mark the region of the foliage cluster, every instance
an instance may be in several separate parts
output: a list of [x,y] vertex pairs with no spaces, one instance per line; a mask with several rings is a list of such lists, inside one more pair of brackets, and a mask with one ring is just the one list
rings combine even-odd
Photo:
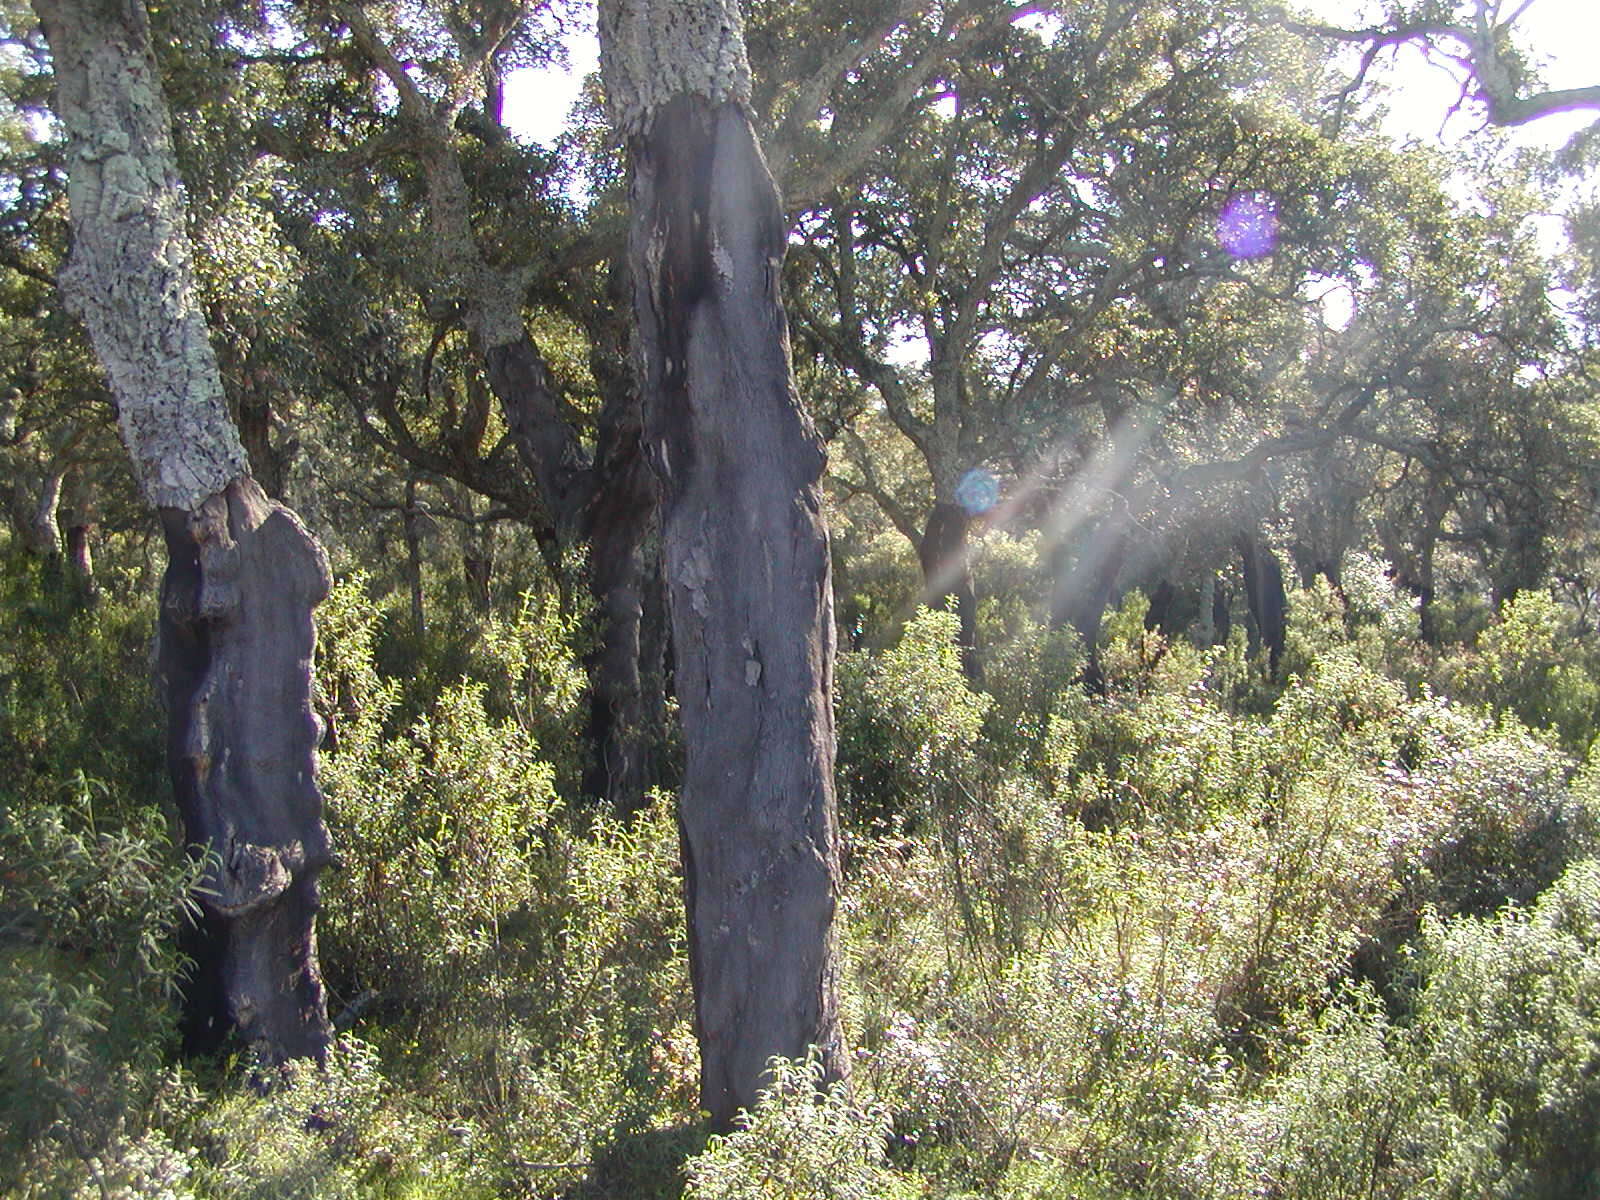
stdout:
[[[174,990],[184,979],[175,937],[198,866],[175,854],[145,758],[51,744],[67,679],[98,680],[131,736],[144,716],[143,663],[127,649],[148,614],[111,591],[92,607],[67,607],[0,651],[9,700],[1,735],[20,748],[5,779],[3,943],[5,1188],[20,1196],[566,1195],[1111,1197],[1569,1195],[1592,1178],[1597,971],[1597,768],[1572,754],[1592,677],[1577,658],[1551,668],[1561,611],[1524,594],[1469,643],[1423,653],[1407,598],[1356,569],[1343,596],[1321,584],[1293,593],[1285,678],[1271,679],[1239,635],[1208,650],[1146,626],[1147,602],[1135,592],[1105,623],[1102,696],[1084,692],[1077,638],[1026,623],[991,649],[984,689],[965,675],[954,614],[918,611],[891,646],[845,653],[839,667],[840,789],[849,850],[843,912],[854,1083],[818,1088],[816,1062],[775,1063],[772,1088],[736,1133],[707,1145],[695,1132],[696,1073],[671,808],[666,797],[626,822],[575,802],[561,759],[573,737],[583,630],[543,591],[421,645],[360,574],[341,583],[325,607],[317,680],[331,731],[322,774],[340,863],[325,879],[322,956],[344,1037],[328,1062],[264,1076],[247,1060],[187,1067],[174,1058]],[[44,604],[41,568],[13,559],[6,586]],[[430,697],[415,689],[417,653],[458,671]]]

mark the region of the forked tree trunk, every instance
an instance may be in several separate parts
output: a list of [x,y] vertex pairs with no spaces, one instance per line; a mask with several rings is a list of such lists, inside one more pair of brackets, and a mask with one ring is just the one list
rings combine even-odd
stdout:
[[832,1076],[847,1072],[837,1007],[835,914],[839,884],[831,699],[834,650],[827,536],[820,509],[821,444],[797,402],[779,286],[786,223],[745,109],[749,83],[739,10],[733,0],[603,0],[600,13],[602,64],[614,122],[629,140],[633,171],[630,242],[648,441],[661,490],[663,545],[686,754],[680,813],[691,967],[701,1059],[702,1105],[726,1129],[740,1108],[754,1106],[773,1055],[802,1056],[815,1045]]
[[162,590],[160,668],[169,711],[168,758],[187,838],[211,855],[201,901],[205,920],[189,944],[197,966],[188,992],[189,1046],[204,1049],[233,1026],[270,1059],[322,1053],[330,1036],[314,949],[318,874],[330,858],[313,758],[319,728],[311,705],[312,609],[326,594],[330,580],[323,552],[291,512],[267,499],[247,472],[245,452],[227,414],[217,364],[199,311],[168,117],[142,4],[120,0],[35,0],[54,58],[58,115],[66,130],[73,250],[60,286],[83,318],[118,403],[120,429],[142,488],[161,515],[170,558]]

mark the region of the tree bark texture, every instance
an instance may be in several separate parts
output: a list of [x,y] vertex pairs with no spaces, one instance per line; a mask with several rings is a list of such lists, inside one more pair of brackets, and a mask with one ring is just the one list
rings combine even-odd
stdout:
[[584,782],[584,793],[605,797],[613,808],[624,813],[638,809],[657,780],[656,745],[661,732],[659,660],[649,670],[647,644],[642,635],[646,592],[657,565],[650,544],[657,502],[655,484],[644,455],[637,394],[632,388],[610,394],[599,427],[595,470],[602,483],[584,514],[584,528],[589,548],[589,585],[602,623],[602,636],[586,663],[590,678],[589,738],[594,754]]
[[968,534],[972,518],[961,505],[947,501],[936,503],[928,517],[923,536],[918,545],[918,553],[924,580],[923,601],[934,607],[946,607],[952,599],[960,621],[960,646],[964,673],[975,683],[980,683],[982,676],[977,633],[977,602],[968,549]]
[[828,541],[819,503],[823,450],[796,396],[779,287],[786,223],[742,101],[749,91],[738,8],[715,0],[612,0],[601,7],[602,61],[614,122],[629,137],[633,170],[630,247],[648,442],[660,488],[663,552],[674,638],[675,678],[687,748],[680,815],[691,968],[701,1060],[702,1103],[718,1128],[729,1128],[738,1109],[754,1107],[773,1055],[800,1057],[816,1046],[830,1075],[847,1073],[838,1013],[835,917],[839,885],[831,700],[834,646]]
[[216,360],[194,286],[191,248],[185,227],[181,184],[170,140],[170,122],[149,40],[148,20],[141,3],[118,0],[38,0],[35,6],[50,42],[56,75],[57,114],[68,132],[69,201],[74,247],[59,283],[85,321],[97,355],[117,396],[120,428],[143,490],[156,507],[192,510],[246,472],[246,455],[228,414]]
[[38,558],[58,559],[62,552],[62,540],[59,522],[59,509],[66,467],[52,465],[45,474],[35,494],[31,494],[20,479],[17,484],[15,501],[19,516],[16,521],[23,545],[28,552]]
[[162,590],[159,668],[168,704],[168,759],[187,839],[211,856],[201,901],[206,917],[188,947],[198,964],[189,989],[188,1042],[195,1049],[215,1042],[233,1025],[271,1059],[322,1052],[330,1036],[314,952],[317,876],[330,857],[313,757],[319,729],[311,705],[312,611],[329,589],[323,552],[291,512],[269,501],[246,472],[246,455],[227,413],[217,364],[199,308],[168,117],[142,4],[125,0],[36,0],[55,64],[58,115],[66,129],[73,248],[60,282],[66,297],[82,316],[117,401],[121,431],[141,486],[161,515],[170,559]]
[[159,667],[169,707],[168,756],[178,805],[189,841],[205,847],[213,857],[202,900],[204,923],[185,1027],[186,1042],[193,1051],[213,1048],[231,1027],[273,1060],[321,1054],[330,1037],[313,933],[320,873],[331,858],[313,757],[321,729],[311,706],[310,679],[314,649],[313,608],[327,596],[330,578],[321,548],[290,511],[272,501],[246,476],[193,511],[162,509],[169,559],[162,592]]

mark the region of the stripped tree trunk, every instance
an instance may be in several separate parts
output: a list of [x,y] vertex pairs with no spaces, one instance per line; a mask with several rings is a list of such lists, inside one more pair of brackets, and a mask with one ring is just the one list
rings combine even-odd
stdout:
[[799,1057],[816,1046],[830,1075],[847,1072],[837,1008],[835,913],[839,883],[831,702],[834,649],[827,536],[820,509],[821,444],[799,405],[790,366],[787,325],[778,290],[786,226],[745,107],[750,82],[736,0],[603,0],[600,12],[602,67],[614,123],[629,141],[633,170],[630,249],[649,447],[661,490],[662,536],[686,754],[680,813],[691,967],[701,1059],[702,1105],[726,1129],[740,1108],[754,1106],[772,1055]]
[[58,116],[66,129],[73,249],[59,281],[67,300],[82,315],[117,400],[121,432],[142,489],[161,515],[170,559],[162,589],[159,666],[168,706],[168,759],[187,839],[211,856],[200,900],[205,915],[188,948],[197,961],[188,996],[188,1044],[206,1049],[233,1026],[270,1059],[322,1053],[330,1036],[314,949],[317,878],[330,856],[313,756],[319,728],[311,707],[312,611],[330,586],[326,561],[315,541],[291,512],[269,500],[248,473],[245,452],[227,412],[215,357],[199,310],[168,116],[150,43],[147,14],[138,0],[35,0],[54,58]]
[[1263,644],[1267,648],[1270,674],[1276,676],[1286,644],[1286,624],[1287,602],[1282,569],[1274,550],[1256,535],[1246,532],[1237,536],[1236,544],[1240,554],[1248,609],[1251,620],[1253,652]]
[[918,551],[924,582],[922,601],[934,607],[949,610],[952,605],[959,618],[959,635],[963,669],[968,679],[981,686],[982,674],[977,631],[977,600],[971,567],[968,537],[971,521],[970,513],[958,503],[943,501],[935,504],[929,515]]

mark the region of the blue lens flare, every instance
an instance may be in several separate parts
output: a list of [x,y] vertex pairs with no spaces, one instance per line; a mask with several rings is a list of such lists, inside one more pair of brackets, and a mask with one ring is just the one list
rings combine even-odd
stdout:
[[980,468],[975,468],[965,473],[955,488],[954,499],[969,515],[976,516],[993,509],[999,501],[999,482],[992,474]]

